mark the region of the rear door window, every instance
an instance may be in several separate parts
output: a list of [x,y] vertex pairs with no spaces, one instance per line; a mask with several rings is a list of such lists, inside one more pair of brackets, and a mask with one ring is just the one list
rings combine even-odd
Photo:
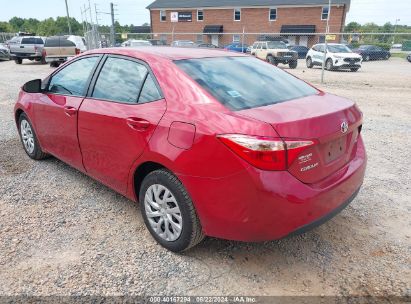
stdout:
[[114,57],[109,57],[104,64],[96,82],[92,95],[93,98],[114,101],[125,103],[137,103],[142,86],[148,74],[147,68],[143,65],[131,60]]
[[59,47],[60,45],[60,38],[58,37],[54,37],[50,38],[47,38],[45,43],[45,47]]
[[[319,92],[309,85],[295,77],[267,63],[252,57],[230,57],[225,57],[192,59],[173,61],[182,70],[226,107],[234,111],[264,106],[278,103],[311,95],[317,94]],[[246,79],[248,85],[243,85]]]
[[71,41],[64,38],[63,37],[60,41],[60,46],[63,47],[74,47],[76,46],[74,42]]

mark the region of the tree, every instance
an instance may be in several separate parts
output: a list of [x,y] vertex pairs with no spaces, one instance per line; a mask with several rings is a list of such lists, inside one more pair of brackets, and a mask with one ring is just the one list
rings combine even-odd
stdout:
[[348,23],[345,27],[345,32],[359,32],[361,29],[361,24],[360,24],[356,22],[352,22]]

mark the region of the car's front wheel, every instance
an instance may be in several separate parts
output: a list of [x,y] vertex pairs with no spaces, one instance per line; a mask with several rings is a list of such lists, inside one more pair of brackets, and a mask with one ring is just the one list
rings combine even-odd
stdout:
[[357,72],[359,69],[359,67],[355,67],[357,68],[351,68],[350,70],[353,72]]
[[191,199],[187,191],[177,177],[170,172],[164,169],[160,169],[149,173],[144,179],[142,183],[139,195],[140,208],[146,225],[152,235],[160,245],[172,251],[177,252],[186,250],[196,245],[203,240],[204,236],[200,222]]
[[313,67],[313,63],[311,57],[308,57],[306,60],[307,69],[308,68],[312,68]]
[[41,150],[37,137],[31,124],[26,114],[22,113],[19,118],[18,123],[19,132],[22,143],[25,151],[29,157],[36,160],[40,160],[46,158],[48,155]]
[[334,69],[333,63],[331,59],[328,59],[326,62],[326,68],[329,72],[330,71]]
[[294,69],[297,68],[297,64],[298,64],[297,60],[294,60],[289,62],[289,67],[290,69]]
[[273,65],[277,66],[278,64],[278,63],[274,57],[270,55],[268,56],[267,57],[267,62],[268,62]]

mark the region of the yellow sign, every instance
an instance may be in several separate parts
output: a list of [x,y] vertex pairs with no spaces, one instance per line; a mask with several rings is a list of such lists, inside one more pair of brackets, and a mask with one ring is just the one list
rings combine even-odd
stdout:
[[121,36],[122,39],[127,39],[128,38],[127,33],[122,33]]
[[336,40],[336,35],[326,35],[326,40],[328,41],[332,41]]

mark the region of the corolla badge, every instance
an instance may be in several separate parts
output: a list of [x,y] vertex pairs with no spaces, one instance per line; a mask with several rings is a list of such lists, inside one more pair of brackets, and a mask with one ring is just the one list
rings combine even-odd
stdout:
[[343,123],[342,121],[341,127],[341,131],[342,133],[346,133],[348,130],[348,124],[345,120]]

